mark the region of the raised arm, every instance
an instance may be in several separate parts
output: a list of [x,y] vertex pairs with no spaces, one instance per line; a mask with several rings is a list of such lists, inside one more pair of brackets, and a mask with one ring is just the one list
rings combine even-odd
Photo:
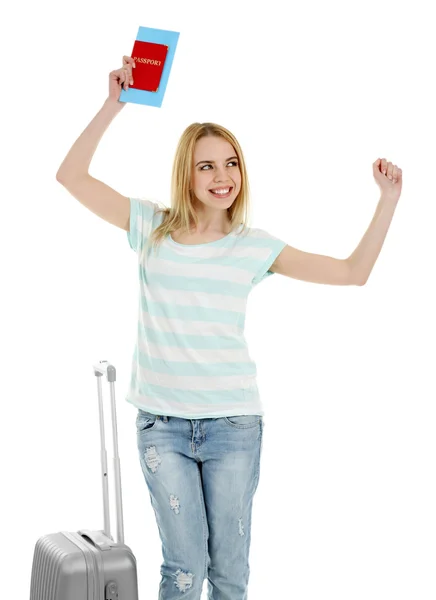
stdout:
[[383,158],[376,160],[373,164],[373,175],[382,193],[373,218],[368,228],[357,247],[347,259],[340,259],[323,255],[308,253],[287,245],[278,256],[270,268],[271,271],[297,279],[315,283],[335,285],[365,285],[380,253],[390,226],[402,189],[402,170],[392,163]]
[[125,105],[119,101],[121,88],[128,89],[129,84],[133,83],[132,72],[134,61],[131,57],[124,56],[123,61],[123,68],[110,72],[109,79],[109,96],[100,110],[73,145],[61,165],[56,175],[56,179],[78,200],[87,208],[100,217],[110,223],[127,231],[129,230],[130,205],[129,198],[119,193],[101,181],[89,175],[89,167],[100,140],[112,121]]

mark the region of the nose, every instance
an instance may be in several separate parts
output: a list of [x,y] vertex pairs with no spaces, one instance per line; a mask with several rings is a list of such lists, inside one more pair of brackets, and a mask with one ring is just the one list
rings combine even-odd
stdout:
[[214,180],[217,182],[225,182],[230,180],[230,179],[224,166],[216,165],[215,175],[214,176]]

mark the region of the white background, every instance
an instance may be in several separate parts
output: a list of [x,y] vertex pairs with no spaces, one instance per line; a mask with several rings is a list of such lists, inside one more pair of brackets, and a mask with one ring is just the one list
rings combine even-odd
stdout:
[[117,398],[126,541],[137,557],[141,598],[157,598],[161,558],[158,532],[137,456],[134,408],[125,402],[137,322],[136,258],[123,232],[90,213],[56,181],[55,174],[68,149],[105,102],[110,71],[121,66],[122,54],[130,54],[139,25],[181,31],[163,107],[159,109],[129,104],[111,124],[96,153],[89,172],[125,195],[145,197],[169,205],[170,171],[177,142],[185,127],[195,121],[215,121],[234,131],[245,153],[252,191],[252,226],[263,228],[300,249],[345,259],[355,248],[372,219],[380,194],[372,174],[372,162],[384,157],[403,168],[404,189],[380,257],[365,287],[338,287],[306,283],[276,275],[252,291],[245,330],[252,356],[258,364],[259,385],[266,412],[261,477],[254,504],[249,600],[272,598],[303,600],[434,600],[436,547],[434,287],[435,39],[429,2],[313,2],[217,3],[193,1],[120,2],[22,2],[2,19],[2,170],[1,267],[3,286],[1,309],[2,375],[1,462],[2,483],[3,597],[28,598],[34,545],[39,536],[57,531],[102,528],[97,398],[92,362],[107,358],[118,368]]

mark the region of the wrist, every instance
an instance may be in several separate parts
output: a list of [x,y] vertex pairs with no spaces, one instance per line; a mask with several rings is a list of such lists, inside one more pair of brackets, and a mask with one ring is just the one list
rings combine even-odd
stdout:
[[385,202],[396,203],[399,201],[400,195],[398,192],[390,191],[384,191],[381,193],[380,200],[381,200]]
[[122,110],[126,104],[127,103],[120,102],[119,100],[115,100],[110,98],[107,98],[104,103],[104,107],[108,110],[112,111],[115,115],[116,114]]

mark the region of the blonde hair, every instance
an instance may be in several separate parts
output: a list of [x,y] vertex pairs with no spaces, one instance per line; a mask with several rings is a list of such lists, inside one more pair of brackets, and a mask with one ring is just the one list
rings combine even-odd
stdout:
[[228,141],[233,147],[238,158],[241,177],[241,186],[240,191],[236,199],[227,211],[231,225],[230,233],[242,226],[241,233],[247,228],[249,216],[249,187],[245,162],[241,147],[233,134],[225,128],[214,123],[194,123],[187,127],[181,136],[175,154],[172,171],[171,190],[171,207],[158,210],[156,214],[164,213],[162,223],[153,231],[148,244],[156,247],[172,232],[178,230],[185,232],[189,231],[193,224],[198,225],[198,218],[193,205],[194,196],[191,188],[192,164],[195,145],[198,140],[207,136],[221,137]]

